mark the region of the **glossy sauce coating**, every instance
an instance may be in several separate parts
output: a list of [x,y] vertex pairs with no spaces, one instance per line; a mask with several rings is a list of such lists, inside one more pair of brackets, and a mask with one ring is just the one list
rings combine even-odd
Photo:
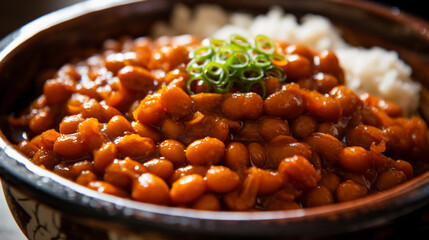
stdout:
[[189,76],[186,70],[189,52],[201,44],[199,40],[187,35],[174,37],[107,40],[101,52],[83,61],[66,64],[44,83],[43,92],[19,118],[10,117],[10,123],[18,129],[24,128],[28,138],[18,143],[16,147],[34,163],[96,191],[148,203],[208,210],[256,211],[293,209],[318,206],[353,200],[394,187],[414,177],[415,172],[422,172],[427,164],[428,148],[426,123],[419,117],[404,118],[398,106],[368,94],[360,96],[344,86],[344,75],[335,53],[328,51],[318,52],[304,46],[278,42],[276,52],[285,55],[288,63],[282,67],[287,76],[285,84],[272,77],[265,78],[268,94],[264,100],[257,92],[204,93],[206,86],[201,82],[192,87],[196,95],[189,96],[184,89]]

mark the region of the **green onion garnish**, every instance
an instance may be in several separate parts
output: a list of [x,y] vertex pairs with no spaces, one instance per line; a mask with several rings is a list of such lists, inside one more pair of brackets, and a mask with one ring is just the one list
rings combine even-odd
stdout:
[[186,89],[189,94],[195,94],[192,90],[193,82],[203,80],[208,92],[224,93],[229,92],[232,88],[242,92],[253,91],[262,91],[261,95],[265,98],[267,94],[267,88],[263,78],[270,77],[276,77],[280,83],[286,81],[286,76],[282,68],[287,62],[284,56],[279,54],[275,53],[275,45],[271,39],[263,35],[258,35],[255,39],[255,46],[253,47],[244,37],[235,34],[230,36],[230,42],[217,39],[211,39],[207,46],[203,46],[191,52],[189,56],[191,59],[187,66],[187,70],[191,77],[186,84]]

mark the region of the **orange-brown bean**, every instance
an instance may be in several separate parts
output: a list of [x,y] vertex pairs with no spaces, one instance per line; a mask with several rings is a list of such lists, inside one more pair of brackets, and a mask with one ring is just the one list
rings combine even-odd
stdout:
[[171,176],[174,171],[174,165],[169,161],[165,159],[156,159],[156,158],[151,160],[144,163],[143,166],[145,166],[148,172],[149,172],[163,179],[167,179]]
[[131,124],[125,117],[118,115],[111,118],[104,128],[104,134],[106,134],[109,139],[114,139],[117,137],[122,136],[128,133],[133,133],[133,129]]
[[260,143],[256,142],[252,142],[247,146],[251,163],[255,166],[261,168],[264,166],[267,158],[265,152],[264,148]]
[[115,140],[115,144],[119,152],[122,156],[127,156],[133,158],[143,158],[148,156],[152,154],[155,150],[155,145],[152,139],[143,137],[137,134],[129,134],[131,135],[126,135]]
[[165,183],[163,179],[151,173],[144,173],[135,180],[132,185],[131,197],[136,200],[143,202],[163,205],[167,205],[170,201],[169,189],[167,184]]
[[141,67],[135,66],[126,66],[122,68],[118,72],[117,76],[122,85],[131,90],[133,90],[140,91],[145,90],[153,86],[155,77],[147,70]]
[[129,158],[126,158],[122,160],[116,158],[105,170],[103,178],[105,181],[122,188],[126,188],[130,187],[133,181],[137,178],[143,174],[149,171],[140,163]]
[[281,119],[268,117],[261,120],[260,119],[259,126],[259,130],[262,137],[267,141],[269,141],[275,137],[281,135],[286,135],[286,136],[290,135],[290,129],[288,124],[287,122]]
[[382,191],[392,188],[406,181],[407,180],[407,176],[405,175],[403,171],[395,169],[390,169],[379,176],[375,186],[377,190]]
[[65,116],[59,126],[59,132],[63,134],[69,134],[76,133],[78,130],[78,126],[81,122],[85,121],[84,120],[80,114],[76,114],[78,115]]
[[283,89],[268,96],[265,100],[263,105],[265,113],[269,115],[280,117],[287,119],[293,119],[299,116],[304,112],[306,107],[305,104],[305,100],[302,93],[297,89],[291,88],[289,89]]
[[98,192],[102,193],[116,196],[125,198],[129,196],[129,194],[125,191],[124,190],[113,185],[107,182],[101,181],[93,181],[88,184],[88,188],[89,188]]
[[240,179],[237,173],[236,173],[227,167],[223,166],[213,166],[208,169],[206,174],[205,177],[208,189],[213,192],[218,193],[225,193],[230,192],[236,189],[240,183]]
[[311,146],[313,150],[314,151],[320,156],[326,160],[334,163],[338,161],[339,155],[342,152],[343,148],[342,143],[336,138],[331,135],[323,133],[316,132],[311,134],[311,135],[304,139],[304,142]]
[[147,95],[140,103],[138,107],[132,112],[134,119],[144,124],[151,125],[159,123],[163,118],[165,114],[165,113],[164,109],[160,101],[160,95]]
[[201,196],[206,190],[206,184],[202,176],[195,174],[191,174],[186,176],[182,177],[173,183],[170,191],[170,195],[172,204],[177,205],[186,204],[191,202],[195,200]]
[[253,92],[246,93],[238,93],[228,94],[225,96],[221,106],[222,112],[229,117],[236,119],[249,119],[253,120],[257,119],[262,115],[263,109],[263,100],[261,96]]
[[307,77],[311,75],[311,64],[309,60],[305,57],[301,55],[297,54],[292,54],[290,55],[286,55],[287,64],[286,65],[282,67],[289,80],[298,80],[298,79]]
[[160,100],[162,105],[168,114],[169,114],[174,118],[182,118],[188,116],[192,111],[192,105],[193,103],[191,97],[182,89],[178,87],[168,87],[162,91]]
[[353,172],[359,173],[363,173],[367,171],[368,169],[373,168],[375,164],[373,160],[367,152],[367,150],[361,147],[357,146],[353,147],[347,147],[342,150],[339,155],[338,162],[340,166],[346,170]]
[[283,159],[280,164],[278,168],[279,173],[283,174],[287,177],[294,181],[296,186],[300,188],[313,188],[317,186],[321,178],[315,169],[307,159],[298,155]]
[[368,192],[368,189],[364,186],[355,182],[352,180],[346,180],[339,185],[336,192],[336,197],[337,201],[342,202],[353,200],[366,196]]
[[249,160],[249,153],[247,147],[243,144],[239,142],[232,142],[230,143],[229,143],[226,149],[224,160],[225,165],[229,167],[231,169],[235,171],[243,170],[244,169],[248,167],[250,163]]
[[332,194],[327,187],[323,186],[319,186],[316,188],[314,188],[305,193],[304,197],[303,198],[303,205],[306,207],[313,207],[325,205],[334,203],[334,198]]
[[302,139],[306,137],[317,130],[318,126],[318,125],[317,121],[313,118],[307,115],[301,115],[292,122],[291,132],[293,137],[298,139]]
[[192,207],[193,209],[204,210],[213,211],[217,211],[221,209],[221,205],[219,199],[213,194],[208,193],[203,195],[193,202]]
[[186,161],[185,146],[180,142],[175,140],[169,139],[167,139],[160,143],[158,147],[160,155],[164,157],[170,161],[175,165],[179,165],[185,163]]
[[222,159],[225,153],[225,146],[223,142],[215,138],[207,137],[206,138],[197,140],[193,142],[187,147],[186,152],[186,158],[189,163],[197,165],[211,165],[219,163]]
[[76,158],[81,157],[88,153],[88,149],[87,147],[82,140],[81,135],[78,133],[74,134],[61,134],[61,136],[57,138],[53,146],[53,150],[60,155],[64,157],[71,158]]
[[108,142],[104,144],[99,148],[100,149],[94,150],[93,155],[94,168],[95,172],[100,173],[104,173],[106,167],[110,165],[119,155],[118,151],[114,143],[110,142]]

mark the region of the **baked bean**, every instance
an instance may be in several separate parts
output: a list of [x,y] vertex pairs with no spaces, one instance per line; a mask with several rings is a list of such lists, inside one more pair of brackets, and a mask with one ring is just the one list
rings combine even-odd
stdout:
[[148,156],[152,154],[155,150],[155,145],[152,139],[143,137],[137,134],[129,134],[131,135],[126,135],[115,140],[115,144],[120,154],[124,156],[128,156],[132,158],[143,158]]
[[353,114],[356,110],[361,108],[363,103],[362,102],[359,97],[355,92],[343,85],[342,85],[334,87],[330,92],[330,95],[341,105],[342,113],[343,116],[349,116]]
[[312,60],[314,56],[314,55],[313,51],[308,48],[307,46],[300,44],[294,44],[286,47],[285,52],[288,54],[297,54],[305,57],[310,60]]
[[317,130],[318,129],[318,125],[317,121],[313,118],[309,116],[305,115],[300,115],[299,117],[295,119],[292,123],[291,132],[292,132],[292,136],[298,139],[302,139],[306,137]]
[[310,190],[305,194],[304,198],[303,203],[305,207],[313,207],[331,204],[334,202],[334,198],[332,194],[327,187],[323,186],[317,186],[319,187]]
[[403,171],[395,169],[390,169],[379,176],[377,181],[376,184],[376,188],[377,190],[382,191],[392,188],[406,181],[407,180],[407,176],[405,175]]
[[292,88],[288,89],[283,89],[268,96],[265,100],[263,105],[265,113],[269,115],[280,117],[287,119],[293,119],[297,117],[302,114],[305,110],[305,100],[302,93],[297,89]]
[[179,139],[181,135],[185,132],[185,128],[182,121],[175,121],[171,119],[167,118],[161,122],[161,130],[164,136],[168,137],[166,138]]
[[134,120],[131,124],[134,131],[136,133],[143,137],[151,138],[155,143],[159,143],[162,138],[161,133],[156,129],[145,124],[143,124],[139,122],[134,122]]
[[413,178],[414,174],[413,166],[408,162],[403,160],[396,160],[394,163],[394,168],[401,171],[406,175],[407,179],[409,179]]
[[37,165],[42,166],[43,166],[48,169],[51,169],[61,161],[57,155],[55,149],[54,151],[50,150],[46,150],[41,148],[42,149],[37,150],[37,152],[32,156],[31,161],[32,162]]
[[133,182],[132,186],[131,197],[138,201],[149,203],[164,205],[168,204],[170,200],[169,190],[168,186],[163,179],[151,173],[145,173],[139,176],[137,180]]
[[176,87],[168,87],[163,91],[162,91],[160,100],[162,105],[168,114],[169,114],[174,118],[182,118],[187,116],[191,113],[192,109],[192,98],[180,88]]
[[313,76],[313,78],[317,87],[318,91],[322,93],[327,93],[331,91],[332,89],[338,85],[338,81],[336,77],[330,74],[320,72]]
[[283,66],[282,67],[289,80],[298,80],[298,79],[307,77],[311,75],[311,64],[309,60],[305,57],[301,55],[296,54],[292,54],[290,55],[286,55],[287,64]]
[[122,85],[129,89],[137,91],[147,90],[149,88],[153,86],[155,77],[147,70],[141,67],[135,66],[126,66],[122,68],[118,72],[117,76]]
[[250,173],[245,179],[243,183],[240,188],[232,192],[225,194],[223,199],[227,207],[232,210],[240,211],[247,210],[253,207],[255,203],[261,181],[261,178],[259,174],[254,174]]
[[339,84],[343,84],[344,83],[344,79],[343,72],[341,68],[337,57],[335,53],[331,51],[327,50],[323,50],[313,58],[313,63],[315,68],[319,71],[325,73],[329,73],[334,75],[338,78]]
[[355,182],[352,180],[346,180],[339,185],[336,192],[336,197],[337,201],[342,202],[354,200],[366,196],[368,192],[368,189],[364,186]]
[[376,152],[384,152],[385,148],[385,144],[388,140],[388,138],[384,132],[380,129],[372,126],[362,125],[354,127],[348,130],[346,136],[347,144],[350,146],[359,146],[363,147],[368,150],[379,150]]
[[76,133],[78,130],[78,126],[81,122],[85,121],[84,120],[80,114],[77,115],[65,116],[59,126],[59,132],[63,134],[69,134]]
[[173,183],[170,191],[170,195],[172,204],[177,205],[190,203],[200,197],[206,190],[206,184],[204,180],[200,175],[196,174],[192,174],[182,177]]
[[24,140],[20,142],[17,147],[18,147],[18,150],[28,157],[31,158],[32,158],[35,153],[39,150],[39,147],[33,143],[32,143],[28,141]]
[[278,169],[279,173],[283,174],[292,180],[296,182],[296,186],[300,188],[313,188],[317,186],[321,178],[320,176],[308,160],[304,157],[297,155],[290,157],[285,159],[280,162]]
[[193,209],[203,210],[216,211],[220,210],[221,208],[220,202],[217,197],[213,194],[208,193],[203,195],[196,200],[195,201],[192,206]]
[[268,77],[264,79],[265,84],[267,89],[267,94],[270,95],[280,90],[282,86],[281,85],[277,78],[273,77]]
[[90,99],[89,101],[82,104],[81,107],[81,113],[83,118],[95,118],[100,122],[106,122],[110,119],[106,119],[105,115],[105,111],[101,104],[96,100],[94,99]]
[[147,171],[163,179],[168,179],[172,174],[174,170],[174,166],[173,165],[170,161],[163,159],[153,159],[151,160],[146,162],[142,165],[146,167]]
[[357,146],[358,147],[347,147],[342,150],[339,155],[338,162],[341,166],[342,167],[347,170],[352,172],[363,173],[374,166],[374,162],[367,153],[367,150],[361,147]]
[[83,156],[88,153],[88,147],[82,140],[82,136],[78,133],[74,133],[76,134],[62,134],[58,137],[53,146],[53,150],[58,154],[64,157],[69,158],[78,158]]
[[338,101],[333,98],[329,96],[322,95],[321,93],[314,91],[310,91],[305,95],[306,108],[309,113],[317,118],[322,120],[333,121],[338,121],[342,114],[342,110],[341,106]]
[[129,196],[129,194],[125,191],[107,182],[101,181],[93,181],[88,184],[88,188],[89,188],[98,192],[111,195],[125,198]]
[[338,161],[339,156],[343,149],[342,143],[336,138],[328,134],[315,132],[311,134],[311,135],[304,139],[304,142],[311,146],[312,149],[320,156],[326,160],[330,162],[334,163]]
[[105,126],[104,129],[104,134],[106,134],[108,138],[113,139],[118,138],[116,137],[122,136],[128,133],[133,133],[133,129],[131,124],[125,117],[121,116],[113,116]]
[[51,129],[42,133],[41,136],[39,145],[40,147],[48,150],[52,150],[55,142],[61,134],[56,131],[57,130]]
[[105,170],[103,178],[106,181],[116,186],[123,188],[128,188],[132,185],[133,181],[143,174],[149,171],[140,163],[129,158],[126,158],[122,160],[116,158]]
[[95,172],[100,173],[104,173],[106,167],[112,163],[119,155],[118,151],[114,143],[110,142],[106,142],[108,143],[103,144],[100,148],[94,151],[94,160],[93,158]]
[[222,98],[223,98],[222,94],[214,93],[200,93],[198,94],[192,95],[191,97],[193,101],[194,102],[193,107],[195,111],[210,111],[213,109],[217,109],[221,106]]
[[34,133],[40,133],[53,127],[54,121],[54,116],[51,110],[47,109],[40,109],[35,115],[30,118],[29,125],[28,125],[30,130]]
[[252,142],[251,144],[250,142],[247,148],[248,148],[249,155],[251,163],[257,167],[262,168],[265,164],[267,158],[265,152],[264,148],[261,144],[256,142]]
[[397,125],[393,125],[384,129],[383,131],[387,136],[388,140],[386,145],[387,149],[388,152],[393,153],[408,152],[411,148],[410,134],[402,127]]
[[242,170],[246,168],[250,165],[249,158],[249,152],[245,145],[239,142],[232,142],[227,146],[224,159],[224,164],[233,170],[236,171]]
[[259,124],[255,122],[245,122],[243,126],[237,135],[236,139],[238,140],[245,141],[261,141],[262,139],[259,129]]
[[159,144],[158,148],[161,156],[164,157],[170,161],[175,165],[179,165],[185,163],[186,161],[185,146],[180,142],[175,140],[169,139],[165,140]]
[[71,96],[71,92],[66,84],[67,84],[67,82],[55,79],[52,79],[45,82],[43,90],[43,94],[45,95],[47,103],[50,104],[58,104],[64,102]]
[[134,119],[144,124],[151,125],[159,123],[163,118],[165,114],[164,108],[163,107],[160,101],[160,96],[158,95],[147,95],[140,103],[140,105],[133,111],[133,115]]
[[80,134],[82,143],[85,144],[88,149],[92,151],[100,148],[103,144],[107,142],[108,140],[101,131],[103,127],[103,125],[95,118],[88,118],[82,122],[78,127],[78,131]]
[[87,186],[90,182],[97,181],[97,176],[92,172],[88,170],[84,170],[86,171],[82,171],[82,172],[76,179],[76,183],[81,184],[79,185]]
[[236,119],[248,119],[253,120],[257,119],[262,115],[263,109],[263,100],[261,96],[253,92],[247,93],[237,93],[229,94],[225,95],[224,99],[221,106],[222,112],[229,117]]
[[188,166],[178,168],[174,171],[172,176],[170,177],[168,182],[171,184],[172,183],[176,181],[182,177],[193,174],[197,174],[203,177],[205,176],[208,169],[207,167],[198,165],[186,165]]
[[240,183],[240,179],[237,173],[236,173],[227,167],[221,166],[213,166],[208,169],[206,174],[205,177],[208,189],[216,193],[225,193],[230,192],[236,189]]
[[111,73],[117,74],[118,71],[125,66],[124,61],[124,57],[122,53],[112,53],[108,55],[107,54],[105,61],[105,65],[107,70],[113,72]]
[[206,138],[197,140],[193,142],[187,147],[186,152],[186,158],[189,163],[199,165],[210,165],[219,163],[222,159],[224,155],[225,151],[225,147],[224,143],[215,138],[207,137]]
[[329,172],[327,173],[322,174],[322,177],[320,183],[321,187],[322,185],[324,186],[333,194],[335,194],[338,187],[341,182],[340,178],[334,173]]
[[264,139],[268,141],[277,136],[282,135],[286,135],[286,136],[290,135],[290,131],[289,126],[287,122],[281,119],[275,118],[263,118],[259,123],[259,130],[261,135]]
[[328,134],[338,139],[342,139],[344,132],[344,128],[337,123],[329,122],[323,122],[318,125],[318,127],[317,132],[324,133]]
[[250,172],[254,172],[254,174],[258,174],[260,177],[260,184],[258,188],[258,195],[267,195],[272,194],[279,190],[282,186],[284,182],[283,178],[278,172],[261,169],[255,167],[251,167],[248,171]]
[[87,171],[94,172],[94,167],[91,161],[85,160],[84,161],[80,161],[73,164],[70,168],[70,172],[73,177],[73,178],[77,178],[78,176],[82,174],[82,172]]
[[312,153],[310,146],[304,143],[301,143],[291,137],[287,136],[278,136],[271,140],[265,147],[268,159],[265,164],[264,168],[277,168],[282,160],[285,158],[293,157],[295,155],[299,155],[305,157],[303,158],[311,159]]

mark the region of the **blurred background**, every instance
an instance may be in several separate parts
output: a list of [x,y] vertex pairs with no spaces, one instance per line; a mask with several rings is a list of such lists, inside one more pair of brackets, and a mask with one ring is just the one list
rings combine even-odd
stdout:
[[[29,22],[43,15],[58,9],[83,1],[84,0],[0,0],[0,39]],[[24,236],[18,228],[11,215],[5,201],[1,187],[0,188],[0,239],[9,240],[25,240]],[[429,14],[426,9],[422,4],[422,1],[410,0],[405,1],[403,0],[374,0],[372,1],[395,7],[403,11],[422,18],[429,20]],[[104,1],[102,0],[90,0],[93,1]]]

